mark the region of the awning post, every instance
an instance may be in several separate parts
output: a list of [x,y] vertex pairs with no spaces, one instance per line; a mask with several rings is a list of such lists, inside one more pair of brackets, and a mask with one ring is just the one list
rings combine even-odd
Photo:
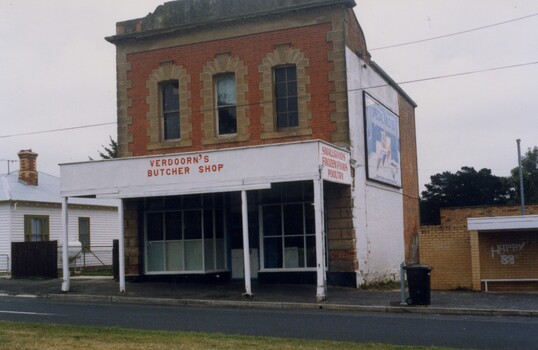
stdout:
[[325,266],[325,239],[323,193],[323,180],[319,178],[314,181],[314,197],[316,244],[316,261],[317,283],[317,288],[316,297],[317,301],[325,301],[327,298],[326,294],[327,290]]
[[61,220],[62,218],[62,234],[63,238],[62,251],[62,259],[63,279],[62,288],[61,288],[63,292],[68,292],[70,288],[70,275],[69,266],[68,247],[69,243],[68,234],[68,197],[64,197],[62,203]]
[[242,206],[242,222],[243,244],[244,272],[245,286],[245,292],[243,295],[247,297],[252,297],[251,282],[250,257],[249,233],[248,220],[248,206],[246,190],[241,190]]
[[125,293],[125,264],[124,233],[124,200],[120,198],[118,205],[118,225],[119,235],[118,244],[119,266],[119,289],[120,293]]

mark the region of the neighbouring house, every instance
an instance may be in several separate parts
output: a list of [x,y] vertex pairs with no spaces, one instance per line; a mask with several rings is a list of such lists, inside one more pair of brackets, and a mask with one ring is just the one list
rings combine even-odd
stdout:
[[119,160],[61,164],[62,197],[90,196],[121,199],[120,214],[124,216],[120,248],[120,290],[124,289],[124,277],[180,276],[185,279],[244,279],[246,295],[252,294],[250,279],[266,282],[297,282],[317,284],[317,299],[324,299],[327,283],[359,286],[380,281],[399,279],[399,264],[418,261],[418,185],[414,110],[417,104],[372,60],[361,28],[353,10],[355,0],[181,0],[165,2],[145,17],[117,23],[115,36],[105,38],[117,47],[118,138]]
[[538,205],[525,205],[525,212],[529,215],[521,215],[521,206],[486,206],[451,208],[440,208],[441,224],[436,226],[422,226],[419,234],[420,250],[420,262],[432,266],[431,279],[431,289],[465,289],[478,291],[503,290],[538,290]]
[[[62,245],[62,223],[61,219],[62,201],[60,194],[60,178],[38,171],[36,166],[38,154],[28,150],[23,150],[18,153],[19,157],[20,170],[0,175],[0,271],[5,272],[11,271],[11,242],[58,241],[58,245]],[[72,198],[69,202],[69,228],[77,234],[70,238],[72,260],[69,265],[78,267],[91,266],[112,265],[112,241],[118,237],[118,215],[116,201],[79,198]]]

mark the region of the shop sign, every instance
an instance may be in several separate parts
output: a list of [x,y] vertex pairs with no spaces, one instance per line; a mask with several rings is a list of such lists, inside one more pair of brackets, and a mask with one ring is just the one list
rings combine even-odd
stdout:
[[320,156],[321,174],[323,179],[328,181],[346,184],[351,184],[352,181],[350,168],[350,153],[324,143],[320,143],[320,151],[319,158]]
[[61,196],[72,196],[93,195],[120,198],[175,194],[216,192],[243,189],[267,188],[272,182],[295,181],[319,178],[321,168],[321,177],[329,181],[350,184],[351,180],[348,152],[319,141],[301,142],[199,152],[170,154],[65,164],[61,164]]

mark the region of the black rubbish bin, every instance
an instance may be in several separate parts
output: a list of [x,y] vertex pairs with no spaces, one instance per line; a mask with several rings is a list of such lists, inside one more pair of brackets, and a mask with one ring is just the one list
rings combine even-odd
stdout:
[[432,268],[426,265],[415,264],[406,266],[403,268],[406,270],[409,293],[409,297],[406,301],[408,305],[430,305],[430,275]]

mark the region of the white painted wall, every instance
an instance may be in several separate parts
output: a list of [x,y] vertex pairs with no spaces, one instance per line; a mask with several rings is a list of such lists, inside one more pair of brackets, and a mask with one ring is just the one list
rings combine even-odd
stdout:
[[5,202],[6,203],[0,203],[0,272],[10,271],[10,257],[11,244],[10,246],[11,238],[10,240],[11,232],[11,223],[10,212],[11,208],[9,203]]
[[350,149],[352,162],[355,169],[355,177],[353,187],[354,206],[353,211],[353,221],[356,234],[356,246],[359,269],[357,273],[357,285],[389,279],[399,279],[399,267],[404,258],[403,200],[400,189],[367,180],[365,143],[364,138],[363,89],[393,112],[398,115],[398,99],[396,91],[386,84],[384,80],[353,52],[346,47],[347,78],[349,119],[351,145]]
[[[0,254],[7,254],[11,257],[11,242],[24,242],[24,215],[45,215],[49,216],[49,226],[50,240],[57,240],[60,247],[63,242],[62,233],[61,208],[57,205],[38,204],[28,205],[21,203],[15,204],[0,204]],[[119,232],[117,214],[117,208],[109,207],[98,208],[94,207],[70,207],[68,228],[69,232],[69,241],[78,241],[78,217],[86,217],[90,218],[90,241],[92,249],[101,260],[106,264],[112,264],[112,241],[119,238]],[[86,255],[86,266],[98,266],[102,264],[91,255]],[[1,255],[0,256],[0,265],[2,264]],[[78,267],[82,262],[78,261]],[[61,255],[61,249],[58,254]],[[10,238],[9,232],[12,233]]]

